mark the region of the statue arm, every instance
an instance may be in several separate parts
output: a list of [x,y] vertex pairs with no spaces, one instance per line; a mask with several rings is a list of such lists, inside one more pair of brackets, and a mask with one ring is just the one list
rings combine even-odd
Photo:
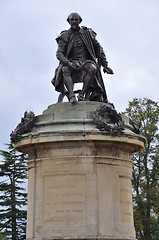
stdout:
[[68,60],[65,55],[66,49],[66,42],[61,39],[59,39],[58,44],[58,48],[56,54],[57,59],[63,64],[66,65],[68,62]]
[[109,74],[114,74],[113,70],[109,67],[108,66],[108,62],[106,58],[106,56],[102,47],[101,46],[100,58],[101,64],[103,67],[103,72]]
[[105,53],[102,47],[100,45],[100,52],[99,61],[100,61],[102,66],[105,68],[109,67],[108,66],[108,61],[107,61]]
[[60,39],[58,41],[58,48],[56,54],[57,59],[64,65],[66,65],[71,69],[76,69],[76,66],[71,62],[67,59],[66,54],[66,52],[67,44],[64,40]]
[[98,44],[99,51],[98,56],[97,56],[99,64],[102,66],[103,66],[103,72],[109,74],[114,74],[113,70],[109,67],[108,68],[108,63],[105,52],[104,51],[100,44],[98,42],[99,46]]
[[96,57],[98,60],[99,65],[102,66],[103,66],[103,72],[109,74],[114,74],[112,69],[108,67],[108,63],[105,52],[104,51],[102,47],[96,38],[96,34],[97,35],[94,31],[91,31],[91,35],[93,42],[94,47],[96,55]]

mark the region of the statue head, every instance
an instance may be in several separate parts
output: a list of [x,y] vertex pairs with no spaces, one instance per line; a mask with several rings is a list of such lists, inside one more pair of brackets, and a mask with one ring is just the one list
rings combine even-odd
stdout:
[[72,29],[75,30],[79,27],[79,25],[82,21],[82,19],[80,15],[78,13],[74,12],[70,14],[69,15],[67,19],[67,20],[71,26]]

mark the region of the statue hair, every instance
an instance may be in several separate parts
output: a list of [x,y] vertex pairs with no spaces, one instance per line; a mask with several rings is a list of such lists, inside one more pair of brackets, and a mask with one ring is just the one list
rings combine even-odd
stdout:
[[71,16],[71,15],[76,14],[80,20],[80,24],[82,21],[82,17],[76,12],[74,12],[70,14],[69,15],[67,19],[68,23],[69,21],[69,20]]

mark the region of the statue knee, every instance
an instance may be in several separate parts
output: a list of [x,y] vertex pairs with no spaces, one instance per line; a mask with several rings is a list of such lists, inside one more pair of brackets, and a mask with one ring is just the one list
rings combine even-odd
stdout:
[[89,71],[90,71],[90,73],[94,75],[96,73],[97,69],[95,65],[93,64],[92,64]]
[[92,64],[89,63],[86,67],[85,69],[87,73],[91,75],[95,75],[95,74],[97,70],[96,66],[95,65],[91,63]]
[[67,66],[63,66],[65,67],[62,67],[62,74],[65,76],[69,76],[70,75],[70,71],[68,67]]

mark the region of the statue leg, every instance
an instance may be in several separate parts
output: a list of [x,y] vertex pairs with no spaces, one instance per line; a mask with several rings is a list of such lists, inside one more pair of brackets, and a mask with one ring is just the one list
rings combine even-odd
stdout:
[[83,81],[83,87],[80,93],[79,92],[78,100],[80,101],[84,101],[85,99],[84,95],[86,94],[90,86],[91,85],[96,73],[97,68],[96,68],[95,64],[91,63],[87,63],[84,67],[83,70],[86,71],[86,75]]
[[69,93],[69,101],[74,104],[76,102],[76,98],[74,93],[73,90],[73,84],[74,86],[70,73],[71,75],[70,70],[67,66],[64,66],[62,69],[63,76],[63,80],[66,87]]

